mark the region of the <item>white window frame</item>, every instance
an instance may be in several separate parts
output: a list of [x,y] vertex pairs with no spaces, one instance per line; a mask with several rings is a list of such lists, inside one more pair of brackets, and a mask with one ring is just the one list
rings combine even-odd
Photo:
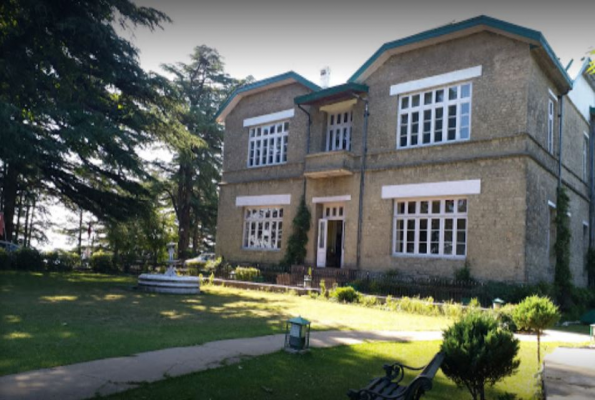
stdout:
[[[282,246],[283,236],[283,207],[275,206],[252,206],[243,208],[243,216],[242,227],[243,231],[242,244],[242,249],[246,250],[269,251],[280,251]],[[265,227],[267,223],[269,232],[266,242],[264,239],[265,235]],[[251,235],[256,235],[256,238],[251,242]],[[258,215],[257,213],[261,214],[264,213],[264,216]],[[262,232],[259,239],[259,231]],[[268,211],[269,217],[266,216]]]
[[548,110],[547,133],[547,149],[550,154],[554,154],[554,140],[555,118],[555,106],[554,102],[552,98],[548,98]]
[[[353,110],[350,106],[350,108],[328,113],[327,118],[326,141],[326,146],[325,148],[327,152],[336,151],[351,151],[351,147],[353,124]],[[342,121],[338,123],[337,121]]]
[[583,135],[584,135],[583,140],[582,159],[582,163],[583,181],[587,182],[589,173],[589,150],[590,140],[589,136],[587,132],[584,132]]
[[[398,115],[396,141],[396,149],[404,149],[468,141],[471,137],[473,90],[473,82],[465,81],[445,86],[435,87],[431,89],[403,94],[398,96]],[[448,140],[449,128],[449,111],[452,106],[456,107],[455,116],[455,138]],[[414,112],[418,114],[417,129],[417,142],[412,144],[414,126],[413,117]],[[442,136],[440,141],[436,141],[437,123],[441,120],[441,128]],[[402,128],[406,128],[406,144],[401,144]],[[469,86],[469,97],[462,97],[462,88]],[[449,92],[456,87],[456,99],[450,99]],[[439,104],[436,100],[439,92],[443,93],[443,99]],[[429,93],[431,97],[431,104],[425,104],[425,98]],[[413,100],[419,96],[419,106],[413,106]],[[429,134],[430,138],[429,142],[424,143],[424,134]],[[437,110],[441,110],[442,114],[441,119],[437,119]],[[462,108],[468,106],[468,112],[463,115]],[[425,119],[427,112],[430,112],[430,119]],[[429,131],[425,127],[426,122],[430,124]],[[464,124],[464,116],[468,121]],[[462,134],[466,129],[466,134]]]
[[[469,202],[467,197],[463,197],[447,196],[449,197],[395,199],[393,206],[393,227],[392,250],[393,256],[398,257],[442,258],[451,259],[465,259],[468,251],[468,212]],[[431,235],[432,233],[431,222],[428,223],[427,232],[427,253],[420,253],[420,228],[422,219],[427,220],[439,220],[439,230],[438,253],[430,253],[432,244]],[[409,241],[405,240],[403,244],[403,250],[398,252],[397,245],[397,225],[399,220],[403,220],[404,232],[406,236],[408,221],[414,221],[414,231],[413,252],[407,252],[406,247]],[[451,218],[453,221],[452,233],[453,231],[452,246],[453,254],[445,254],[445,244],[446,220]],[[406,213],[401,215],[398,211],[398,204],[405,203],[405,209],[407,212],[408,202],[415,202],[415,214]],[[465,220],[464,235],[465,239],[464,243],[459,243],[457,237],[459,232],[457,220]],[[450,213],[446,212],[446,201],[454,201],[454,212]],[[433,202],[440,202],[440,213],[431,213]],[[422,202],[428,202],[428,213],[422,213],[421,208]],[[464,254],[457,254],[457,245],[464,244],[465,248]],[[461,213],[458,209],[459,201],[465,201],[465,211]]]
[[[287,152],[289,128],[289,121],[285,120],[252,127],[249,128],[249,136],[247,164],[248,168],[267,167],[265,166],[279,165],[287,163]],[[274,131],[274,133],[269,132]]]

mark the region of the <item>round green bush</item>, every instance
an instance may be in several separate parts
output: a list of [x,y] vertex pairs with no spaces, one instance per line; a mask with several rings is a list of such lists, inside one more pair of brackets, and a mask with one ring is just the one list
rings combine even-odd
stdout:
[[340,302],[351,303],[358,302],[360,297],[360,293],[356,291],[353,287],[347,286],[345,287],[340,287],[333,290],[331,294],[331,298],[333,298]]
[[44,253],[43,255],[45,267],[48,271],[59,272],[68,272],[79,266],[80,266],[80,258],[78,254],[73,252],[70,252],[59,250]]
[[25,271],[40,271],[44,270],[44,265],[43,258],[40,252],[33,248],[29,248],[23,247],[12,253],[12,262],[11,266],[13,269]]
[[470,392],[474,400],[485,400],[485,385],[492,386],[502,379],[515,373],[520,364],[520,360],[515,360],[519,350],[519,342],[509,330],[500,327],[497,321],[492,315],[473,310],[444,332],[444,339],[441,349],[445,357],[441,367],[446,376],[453,380],[460,387],[466,387]]
[[91,268],[94,272],[101,273],[113,273],[118,272],[117,266],[113,263],[113,254],[101,251],[93,253],[90,259],[90,264]]

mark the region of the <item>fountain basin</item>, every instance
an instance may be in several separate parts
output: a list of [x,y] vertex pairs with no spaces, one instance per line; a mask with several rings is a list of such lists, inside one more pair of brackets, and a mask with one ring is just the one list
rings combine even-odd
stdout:
[[200,294],[200,283],[198,277],[182,276],[171,276],[160,274],[141,274],[138,278],[138,288],[143,291],[156,293],[179,294]]

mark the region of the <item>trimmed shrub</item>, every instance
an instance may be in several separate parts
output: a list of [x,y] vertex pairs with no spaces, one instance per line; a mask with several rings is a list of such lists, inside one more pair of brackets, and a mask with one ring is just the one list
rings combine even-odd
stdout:
[[495,316],[499,324],[502,328],[510,330],[512,332],[517,332],[518,328],[514,320],[514,313],[517,306],[512,304],[508,304],[499,309],[494,311]]
[[375,307],[379,305],[380,303],[379,299],[375,296],[369,295],[361,295],[359,298],[359,303],[367,307]]
[[214,271],[218,269],[222,263],[223,261],[222,257],[218,257],[218,258],[214,260],[210,260],[205,263],[205,267],[204,268],[209,271]]
[[399,303],[399,310],[404,312],[417,314],[424,315],[438,315],[439,311],[438,307],[434,303],[434,299],[430,297],[422,299],[418,297],[404,297],[396,301]]
[[358,301],[360,297],[360,293],[356,291],[353,287],[348,286],[346,287],[340,287],[335,289],[331,292],[330,297],[340,302],[349,303],[359,302]]
[[260,276],[260,270],[256,268],[250,267],[237,267],[235,270],[235,279],[241,281],[256,281]]
[[444,332],[444,340],[440,350],[446,355],[441,367],[446,376],[453,380],[460,387],[466,387],[470,392],[474,400],[485,400],[485,385],[492,386],[502,379],[515,373],[520,364],[520,360],[515,360],[519,350],[519,342],[510,331],[500,328],[495,318],[491,314],[474,312],[468,314]]
[[113,254],[101,251],[93,253],[90,259],[90,264],[91,268],[94,272],[101,273],[113,273],[118,272],[117,266],[113,263]]
[[199,270],[205,269],[206,267],[207,262],[205,261],[200,261],[195,259],[192,259],[185,261],[184,265],[189,268],[193,268]]
[[556,324],[560,318],[560,313],[557,307],[548,297],[530,296],[517,305],[513,313],[513,319],[518,328],[524,330],[530,330],[536,332],[537,336],[537,355],[539,365],[541,360],[540,351],[540,337],[544,330]]
[[56,272],[67,272],[72,270],[80,265],[80,258],[77,253],[57,250],[58,251],[45,252],[43,255],[44,262],[46,270]]
[[468,262],[465,262],[464,266],[463,267],[456,270],[454,275],[456,281],[465,282],[472,282],[473,280]]
[[321,279],[319,283],[320,291],[321,296],[323,297],[327,297],[327,292],[326,283],[324,279]]
[[17,270],[30,271],[43,271],[44,269],[43,257],[39,251],[33,248],[28,248],[24,247],[17,250],[11,254],[12,262],[12,268]]
[[441,308],[442,314],[447,317],[454,319],[459,319],[463,316],[464,312],[464,310],[461,304],[456,303],[452,301],[448,301],[443,304]]
[[11,255],[5,249],[1,248],[0,249],[0,270],[7,270],[11,268]]

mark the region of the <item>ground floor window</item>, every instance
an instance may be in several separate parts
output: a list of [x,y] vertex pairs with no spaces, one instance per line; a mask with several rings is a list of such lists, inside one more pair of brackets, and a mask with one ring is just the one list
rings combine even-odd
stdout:
[[396,200],[394,207],[394,223],[393,254],[398,255],[418,255],[444,257],[461,257],[466,255],[467,247],[467,198],[448,198],[444,199]]
[[243,247],[247,249],[276,250],[281,248],[283,227],[283,208],[277,207],[254,207],[245,209],[244,218],[244,236]]

